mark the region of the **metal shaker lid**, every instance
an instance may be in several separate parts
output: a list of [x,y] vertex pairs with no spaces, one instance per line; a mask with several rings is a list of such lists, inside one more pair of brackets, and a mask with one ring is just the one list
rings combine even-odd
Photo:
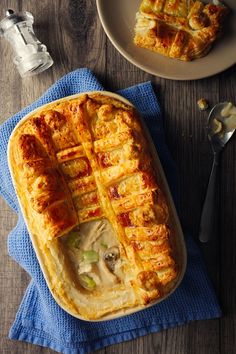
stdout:
[[9,8],[6,12],[6,17],[0,21],[0,35],[4,35],[4,33],[14,25],[15,25],[18,23],[26,21],[29,21],[33,23],[34,19],[31,13],[26,11],[17,13],[10,9]]

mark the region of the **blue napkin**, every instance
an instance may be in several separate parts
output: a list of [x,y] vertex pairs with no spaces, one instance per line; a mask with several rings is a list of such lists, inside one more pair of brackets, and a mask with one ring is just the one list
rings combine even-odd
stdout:
[[[32,279],[27,289],[9,334],[10,339],[21,340],[50,348],[62,353],[70,354],[87,353],[112,344],[133,339],[147,334],[186,323],[193,320],[200,320],[221,317],[221,312],[216,297],[206,273],[198,248],[191,238],[187,238],[188,263],[186,273],[180,287],[169,297],[159,304],[134,314],[119,319],[102,322],[88,322],[76,319],[65,312],[56,304],[47,287],[34,252],[17,200],[10,177],[7,161],[7,145],[9,137],[16,123],[26,114],[38,106],[62,97],[85,91],[98,90],[104,89],[88,69],[79,69],[64,76],[50,88],[46,92],[42,97],[31,105],[15,115],[0,127],[0,192],[10,206],[18,215],[18,223],[8,236],[8,248],[10,256],[18,262],[30,275]],[[175,168],[165,143],[160,108],[150,82],[147,82],[118,92],[131,101],[142,114],[152,135],[171,187],[175,192],[173,176],[175,175]]]

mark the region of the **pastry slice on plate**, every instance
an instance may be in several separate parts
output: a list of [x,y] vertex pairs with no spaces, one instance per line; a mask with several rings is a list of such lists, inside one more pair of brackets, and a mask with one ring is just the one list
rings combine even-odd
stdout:
[[222,5],[205,4],[200,1],[188,0],[142,0],[139,11],[136,15],[135,35],[134,40],[135,45],[157,52],[168,57],[188,61],[205,56],[211,48],[213,42],[221,35],[224,24],[224,21],[229,11],[227,7]]

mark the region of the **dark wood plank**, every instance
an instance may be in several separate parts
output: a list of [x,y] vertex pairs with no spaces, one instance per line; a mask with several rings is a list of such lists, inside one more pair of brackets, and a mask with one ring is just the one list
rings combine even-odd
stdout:
[[138,84],[138,83],[147,81],[151,79],[151,75],[140,70],[134,66],[129,62],[115,49],[111,43],[107,39],[106,62],[105,85],[108,90],[113,91]]
[[[1,198],[0,203],[0,226],[1,236],[0,240],[1,244],[0,251],[0,295],[1,331],[0,348],[4,351],[10,353],[14,347],[7,338],[7,334],[10,326],[14,318],[17,307],[23,295],[27,282],[25,272],[13,262],[7,253],[7,235],[15,225],[16,221],[16,217],[3,200]],[[1,55],[5,62],[0,67],[0,73],[1,99],[6,98],[5,104],[1,104],[0,112],[1,111],[0,117],[1,123],[11,115],[16,112],[21,108],[20,96],[19,94],[21,90],[21,81],[15,79],[15,73],[12,60],[12,56],[7,43],[1,39],[0,43],[1,49]],[[1,8],[7,8],[13,5],[3,1],[1,4]],[[22,286],[20,284],[22,280]]]
[[[236,136],[233,136],[231,141],[227,145],[222,153],[221,159],[220,190],[220,204],[223,206],[219,215],[220,233],[220,247],[221,251],[220,266],[220,295],[224,316],[221,320],[221,334],[220,338],[221,352],[224,353],[231,354],[235,353],[236,347],[236,286],[235,282],[236,262],[236,211],[235,207],[236,203],[236,166],[235,162],[236,150]],[[236,105],[236,66],[235,66],[219,76],[220,84],[220,99],[222,102],[227,101],[232,101]]]

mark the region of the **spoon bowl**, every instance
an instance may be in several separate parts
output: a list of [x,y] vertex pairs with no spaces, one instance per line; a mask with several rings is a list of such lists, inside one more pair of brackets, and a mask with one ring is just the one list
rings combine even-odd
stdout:
[[232,136],[235,130],[235,129],[229,132],[227,132],[223,130],[219,133],[215,133],[214,128],[213,120],[216,118],[223,124],[224,124],[225,117],[222,117],[221,112],[228,104],[228,102],[222,102],[224,103],[219,103],[214,106],[210,112],[208,117],[207,126],[207,130],[208,138],[211,144],[213,151],[213,153],[216,153],[222,150],[222,149]]

